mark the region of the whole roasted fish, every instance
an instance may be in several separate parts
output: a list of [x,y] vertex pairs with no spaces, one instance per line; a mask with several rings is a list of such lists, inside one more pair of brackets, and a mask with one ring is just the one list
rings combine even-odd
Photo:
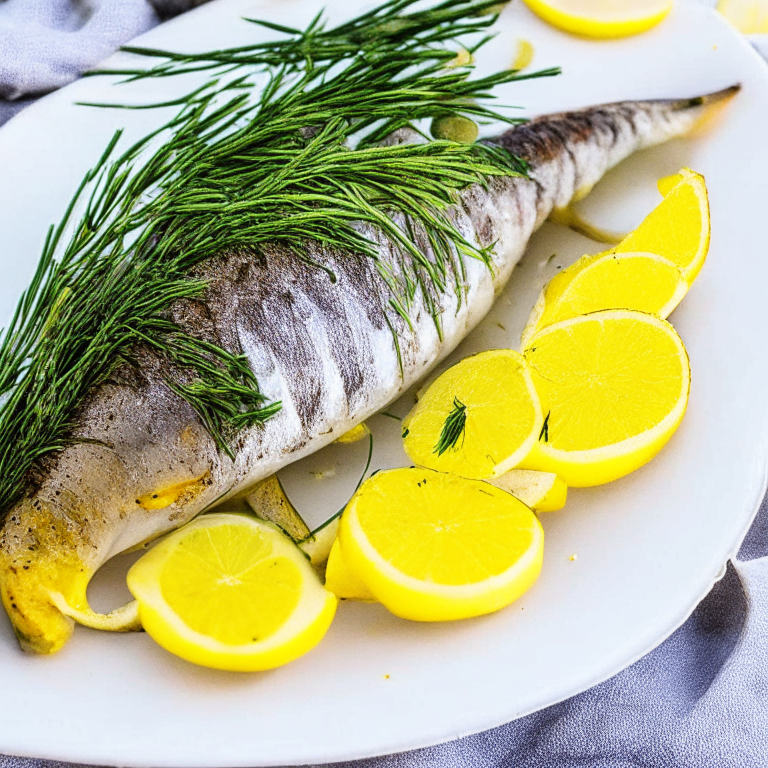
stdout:
[[[477,259],[464,259],[464,298],[450,288],[437,297],[442,333],[417,295],[409,324],[386,306],[387,286],[370,256],[328,251],[315,255],[336,274],[336,282],[279,246],[225,253],[198,268],[209,285],[205,301],[179,301],[172,309],[173,320],[189,333],[231,350],[242,350],[268,399],[282,401],[281,411],[265,423],[241,431],[233,459],[220,450],[189,403],[169,388],[156,355],[139,351],[139,366],[124,366],[93,392],[80,412],[74,432],[78,441],[46,459],[36,492],[19,502],[6,518],[0,540],[0,595],[23,648],[40,653],[53,653],[69,639],[74,621],[59,609],[65,605],[87,613],[86,587],[93,574],[108,558],[181,525],[217,502],[243,494],[256,482],[324,446],[392,401],[454,348],[488,311],[522,254],[531,235],[551,213],[590,189],[609,169],[634,152],[685,133],[701,115],[706,105],[731,91],[701,98],[620,103],[539,118],[491,140],[529,162],[531,178],[501,177],[463,191],[451,216],[464,237],[484,247],[493,245],[491,269]],[[363,228],[365,235],[378,244],[379,258],[398,270],[395,248],[381,233]]]

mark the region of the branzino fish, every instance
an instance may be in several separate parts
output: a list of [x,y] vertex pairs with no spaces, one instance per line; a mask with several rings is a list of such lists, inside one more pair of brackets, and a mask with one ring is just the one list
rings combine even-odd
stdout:
[[[463,235],[485,247],[494,244],[490,268],[479,260],[465,258],[464,291],[460,301],[451,283],[439,297],[441,334],[421,298],[415,298],[409,325],[388,307],[388,289],[370,256],[328,251],[309,255],[333,269],[337,282],[278,247],[223,253],[199,269],[209,286],[205,300],[180,302],[172,310],[174,320],[190,332],[245,355],[266,397],[283,403],[278,414],[262,425],[244,430],[236,439],[234,460],[219,449],[190,405],[166,385],[162,366],[151,354],[139,355],[139,367],[122,368],[89,396],[78,415],[74,443],[48,458],[32,492],[7,513],[0,538],[0,595],[23,649],[41,653],[55,652],[70,638],[74,622],[54,605],[53,593],[75,608],[87,611],[86,588],[92,575],[108,558],[179,526],[220,501],[241,495],[253,484],[327,444],[385,406],[450,352],[485,315],[521,257],[531,235],[551,213],[591,188],[605,172],[636,151],[687,133],[710,103],[730,94],[732,89],[705,97],[619,103],[537,118],[492,140],[528,162],[531,177],[501,177],[463,191],[451,216]],[[378,245],[379,257],[398,269],[394,246],[375,230],[363,232]]]

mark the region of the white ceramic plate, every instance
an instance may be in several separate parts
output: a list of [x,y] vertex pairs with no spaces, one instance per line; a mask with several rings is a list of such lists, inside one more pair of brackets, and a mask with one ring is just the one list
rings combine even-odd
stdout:
[[[342,760],[424,746],[485,729],[566,698],[609,677],[652,649],[680,625],[718,577],[747,529],[765,487],[768,386],[765,218],[768,195],[768,71],[752,50],[712,13],[681,4],[661,28],[627,41],[594,43],[565,36],[539,23],[518,3],[503,14],[497,39],[480,55],[481,68],[507,66],[520,36],[534,41],[537,66],[563,65],[562,77],[509,86],[500,101],[525,105],[529,114],[630,98],[692,96],[741,82],[744,90],[703,133],[635,156],[609,175],[582,207],[595,223],[630,230],[658,201],[654,180],[686,164],[706,174],[711,193],[713,238],[708,264],[672,320],[688,345],[694,374],[690,407],[681,429],[658,459],[634,475],[605,487],[571,492],[566,511],[541,516],[546,532],[545,566],[541,579],[521,601],[496,615],[461,623],[426,625],[403,622],[376,605],[343,604],[327,638],[317,649],[288,667],[260,675],[225,674],[193,667],[163,652],[145,635],[108,635],[80,629],[63,652],[52,658],[28,657],[19,651],[8,624],[0,620],[0,752],[82,762],[144,766],[256,766]],[[117,126],[127,125],[129,135],[140,135],[159,115],[94,110],[72,105],[78,99],[114,100],[118,91],[105,80],[83,80],[28,109],[0,131],[0,320],[6,318],[36,263],[47,224],[57,219],[77,182]],[[558,268],[598,246],[566,230],[546,224],[489,316],[453,357],[495,346],[514,345],[538,289]],[[238,17],[260,15],[300,26],[320,3],[310,0],[220,0],[149,33],[143,43],[178,50],[240,44],[256,32]],[[332,447],[282,473],[289,492],[310,520],[317,523],[346,499],[365,461],[366,444]],[[379,415],[371,421],[377,436],[373,467],[404,464],[396,421]],[[120,560],[106,568],[93,589],[93,602],[104,609],[120,600]],[[165,96],[182,86],[168,81],[143,93],[143,99]],[[353,13],[357,3],[337,1],[334,16]],[[389,410],[403,416],[412,401],[407,396]]]

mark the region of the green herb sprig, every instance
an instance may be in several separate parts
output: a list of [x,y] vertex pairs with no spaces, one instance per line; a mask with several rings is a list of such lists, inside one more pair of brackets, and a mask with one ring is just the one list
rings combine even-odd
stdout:
[[440,456],[450,449],[456,449],[459,439],[463,439],[465,432],[467,413],[466,415],[467,406],[460,401],[457,397],[454,397],[453,406],[446,419],[441,430],[440,438],[432,451]]
[[[85,177],[59,225],[50,229],[36,273],[0,340],[0,510],[5,513],[29,488],[30,471],[48,454],[70,443],[78,412],[89,392],[145,347],[168,363],[168,384],[191,403],[222,450],[232,456],[231,440],[238,430],[264,421],[278,411],[281,404],[267,402],[244,356],[186,334],[168,319],[169,308],[180,299],[205,299],[206,283],[189,275],[197,264],[234,249],[257,251],[270,242],[284,245],[310,268],[330,269],[310,254],[310,243],[373,260],[390,289],[389,306],[406,321],[418,291],[439,328],[438,296],[452,285],[461,300],[464,257],[489,261],[489,251],[462,237],[449,216],[458,190],[500,176],[526,173],[524,164],[496,146],[439,141],[397,146],[378,146],[393,131],[420,119],[456,115],[512,121],[482,105],[495,86],[523,78],[509,70],[470,81],[470,67],[446,67],[454,55],[447,43],[483,34],[495,18],[478,16],[494,4],[488,0],[450,0],[423,11],[410,10],[416,0],[392,0],[346,24],[328,30],[319,15],[304,32],[264,22],[255,22],[286,35],[287,39],[205,54],[186,55],[132,47],[127,51],[164,60],[150,69],[118,71],[130,80],[205,72],[205,83],[171,102],[131,107],[179,106],[179,113],[158,130],[120,152],[121,132],[117,132],[94,169]],[[382,259],[371,237],[395,244],[398,264]],[[425,234],[430,248],[424,249],[415,233]],[[474,51],[488,39],[485,35],[469,48]],[[555,74],[550,69],[527,77]]]

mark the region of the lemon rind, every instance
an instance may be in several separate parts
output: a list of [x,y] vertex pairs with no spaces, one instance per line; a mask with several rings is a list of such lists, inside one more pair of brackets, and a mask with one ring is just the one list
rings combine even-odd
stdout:
[[632,17],[622,20],[614,20],[608,21],[580,16],[552,7],[551,3],[540,0],[524,0],[531,10],[543,19],[559,29],[577,35],[592,38],[618,38],[639,34],[650,29],[662,21],[669,13],[673,5],[672,0],[668,0],[666,6],[652,14],[646,16]]

